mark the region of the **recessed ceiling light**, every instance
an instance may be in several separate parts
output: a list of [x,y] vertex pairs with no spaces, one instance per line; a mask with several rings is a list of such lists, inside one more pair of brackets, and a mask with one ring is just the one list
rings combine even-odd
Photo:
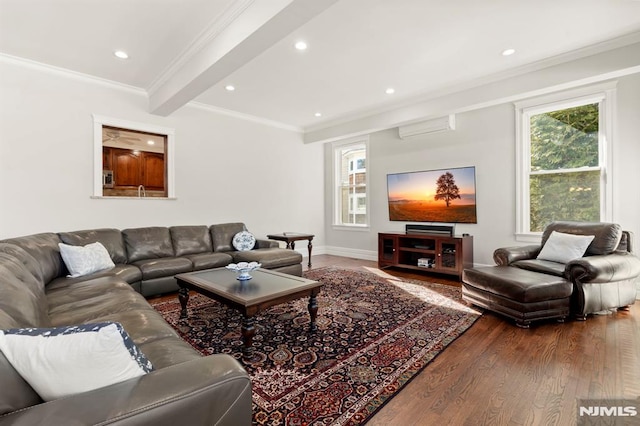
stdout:
[[129,57],[129,56],[126,52],[119,50],[118,50],[114,52],[114,54],[115,56],[121,59],[128,59]]
[[298,50],[302,50],[300,51],[306,50],[308,46],[307,46],[306,42],[302,41],[299,41],[295,43],[295,48]]
[[385,91],[386,94],[391,94],[395,93],[395,89],[390,87],[391,88],[387,88]]
[[511,48],[507,49],[505,49],[502,53],[503,56],[509,56],[514,54],[515,53],[515,49]]
[[321,117],[322,115],[322,113],[321,112],[317,112],[313,115],[315,115],[315,117]]
[[152,140],[148,140],[147,143],[149,145],[153,145],[156,143]]
[[225,88],[227,91],[234,91],[235,89],[236,88],[232,85],[226,85]]

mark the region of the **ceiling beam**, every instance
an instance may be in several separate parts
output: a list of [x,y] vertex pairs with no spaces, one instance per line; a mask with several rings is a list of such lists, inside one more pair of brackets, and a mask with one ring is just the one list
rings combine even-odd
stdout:
[[193,51],[166,75],[162,76],[161,83],[153,86],[149,91],[149,111],[153,114],[165,116],[169,115],[271,47],[293,31],[337,2],[337,0],[245,0],[241,2],[243,10],[209,40]]

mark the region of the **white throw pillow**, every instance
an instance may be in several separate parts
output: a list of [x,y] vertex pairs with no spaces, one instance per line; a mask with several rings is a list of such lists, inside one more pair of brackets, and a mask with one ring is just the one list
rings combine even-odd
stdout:
[[537,257],[540,260],[546,260],[561,263],[566,263],[572,260],[583,257],[589,245],[596,236],[590,235],[579,235],[569,234],[552,231],[552,232]]
[[256,241],[255,237],[251,233],[247,231],[242,231],[235,234],[232,241],[233,247],[238,251],[247,251],[253,249],[255,245]]
[[110,322],[55,328],[36,328],[14,329],[0,331],[0,349],[15,369],[46,402],[71,395],[96,389],[144,375],[152,370],[152,365],[135,345],[119,323]]
[[115,265],[105,247],[99,241],[85,246],[74,246],[61,243],[58,244],[62,258],[70,273],[69,277],[78,277],[114,267]]

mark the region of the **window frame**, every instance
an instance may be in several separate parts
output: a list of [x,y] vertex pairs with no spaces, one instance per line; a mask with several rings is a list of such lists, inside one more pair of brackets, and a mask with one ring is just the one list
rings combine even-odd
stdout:
[[[118,198],[133,199],[158,200],[176,199],[175,188],[175,129],[144,123],[130,121],[93,114],[94,160],[94,175],[93,194],[91,198],[103,199],[114,199]],[[166,168],[166,176],[167,180],[166,185],[167,197],[129,197],[107,196],[103,195],[103,154],[102,128],[106,126],[120,128],[127,130],[158,134],[166,137],[166,150],[165,154]]]
[[531,172],[530,118],[534,115],[546,112],[570,108],[592,103],[599,103],[599,127],[598,131],[599,149],[599,165],[595,167],[587,167],[576,169],[562,169],[555,172],[568,173],[578,171],[600,170],[600,221],[611,221],[612,215],[612,151],[615,110],[616,81],[600,84],[529,99],[515,103],[516,153],[516,228],[515,233],[516,241],[540,243],[542,232],[530,232],[530,176],[543,174],[544,172]]
[[[336,229],[359,230],[368,230],[370,226],[370,209],[369,182],[370,178],[368,153],[369,154],[369,135],[334,142],[332,145],[332,172],[333,179],[332,183],[333,199],[333,227]],[[343,187],[341,179],[342,165],[342,153],[346,148],[364,146],[364,154],[365,166],[362,170],[357,168],[358,159],[363,157],[353,158],[351,162],[354,168],[352,171],[349,164],[346,165],[348,174],[365,173],[365,182],[363,187],[366,189],[364,194],[355,194],[353,201],[357,211],[357,198],[365,197],[365,223],[361,224],[342,222],[342,202],[341,191]],[[351,205],[346,205],[347,209],[351,212]]]

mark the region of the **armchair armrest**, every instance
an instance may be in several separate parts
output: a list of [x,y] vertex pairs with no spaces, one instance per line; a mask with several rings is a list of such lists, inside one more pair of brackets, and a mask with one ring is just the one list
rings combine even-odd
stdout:
[[250,425],[252,416],[251,387],[249,376],[236,360],[227,355],[216,354],[167,367],[137,378],[92,391],[36,405],[0,417],[0,425],[49,425],[53,424],[76,425],[102,425],[115,424],[120,426],[185,424],[194,425]]
[[529,245],[527,246],[509,247],[499,248],[494,251],[493,256],[494,262],[498,265],[503,266],[507,266],[516,261],[536,258],[541,249],[541,245]]
[[615,252],[611,254],[591,256],[573,260],[567,263],[565,269],[565,275],[570,277],[573,282],[605,283],[631,279],[640,276],[640,259],[628,252]]

